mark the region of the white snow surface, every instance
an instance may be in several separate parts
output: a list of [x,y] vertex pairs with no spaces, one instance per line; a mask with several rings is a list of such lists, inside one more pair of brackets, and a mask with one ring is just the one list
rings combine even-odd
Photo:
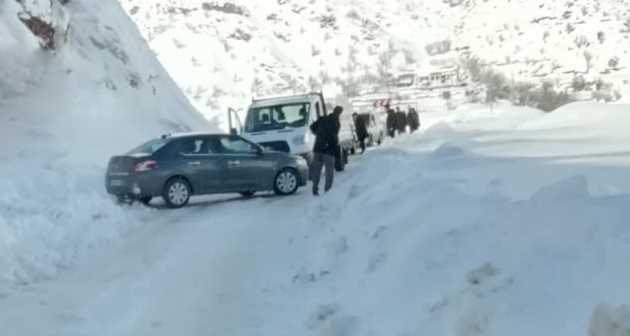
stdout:
[[195,200],[191,206],[178,210],[105,207],[101,212],[133,226],[145,222],[141,229],[130,233],[113,249],[98,249],[54,280],[0,290],[0,323],[6,335],[344,335],[592,335],[599,336],[622,335],[618,328],[629,326],[628,311],[627,258],[630,253],[630,206],[630,136],[622,127],[630,122],[629,105],[572,104],[553,114],[503,105],[462,107],[456,111],[429,111],[421,115],[423,131],[395,139],[352,160],[346,172],[338,175],[332,192],[314,199],[306,189],[292,197],[280,198],[263,195],[247,200],[231,196],[208,197]]
[[[144,209],[124,209],[114,206],[104,191],[104,170],[110,156],[123,153],[149,139],[170,131],[214,129],[188,102],[149,49],[136,28],[116,1],[71,1],[65,6],[56,1],[25,1],[21,2],[0,0],[0,165],[0,289],[10,285],[31,283],[54,277],[60,269],[68,268],[82,255],[96,246],[105,246],[120,241],[120,237],[149,219]],[[56,51],[42,50],[37,39],[17,17],[28,12],[52,23],[58,31]],[[5,335],[6,327],[2,322],[1,333]]]

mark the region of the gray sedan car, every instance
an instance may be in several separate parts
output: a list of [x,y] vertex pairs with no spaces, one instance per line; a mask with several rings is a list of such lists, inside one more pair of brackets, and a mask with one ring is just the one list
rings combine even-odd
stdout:
[[289,195],[295,193],[299,187],[306,185],[308,178],[308,167],[305,159],[280,152],[265,151],[260,146],[235,135],[187,133],[189,134],[167,135],[150,141],[132,150],[125,155],[112,157],[109,162],[105,180],[107,192],[122,200],[137,200],[148,204],[152,198],[161,196],[168,207],[177,208],[186,205],[192,195],[199,195],[223,193],[238,193],[249,198],[259,191],[273,191],[279,195]]

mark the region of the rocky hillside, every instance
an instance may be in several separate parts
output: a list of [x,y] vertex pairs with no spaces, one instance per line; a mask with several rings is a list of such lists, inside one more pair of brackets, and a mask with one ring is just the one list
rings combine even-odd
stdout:
[[53,277],[59,269],[67,268],[93,248],[117,242],[120,236],[141,222],[136,215],[115,205],[105,193],[104,171],[110,156],[123,153],[145,141],[170,131],[211,129],[203,117],[194,109],[160,64],[119,4],[115,0],[82,1],[0,0],[0,133],[2,141],[0,148],[0,298],[4,284],[25,284]]
[[386,75],[404,70],[427,71],[432,66],[440,66],[470,55],[479,57],[483,63],[497,67],[509,75],[529,80],[572,76],[581,72],[598,76],[625,70],[630,30],[628,19],[629,0],[577,0],[557,2],[538,0],[423,0],[370,1],[366,0],[283,0],[259,2],[240,0],[223,1],[181,0],[154,1],[120,0],[169,71],[195,105],[209,117],[222,118],[227,107],[243,108],[253,96],[324,88],[328,95],[356,93],[361,85],[382,81]]
[[459,18],[453,28],[453,37],[457,45],[468,48],[474,54],[478,55],[489,64],[497,66],[509,75],[522,80],[550,77],[555,78],[569,75],[582,74],[588,77],[614,77],[614,73],[621,74],[628,78],[628,59],[630,48],[630,0],[579,0],[557,1],[507,0],[495,0],[493,1],[459,1]]

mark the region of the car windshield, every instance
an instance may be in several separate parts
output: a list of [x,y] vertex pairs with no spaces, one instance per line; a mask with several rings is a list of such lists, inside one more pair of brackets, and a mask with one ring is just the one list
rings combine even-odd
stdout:
[[128,154],[132,155],[133,154],[153,154],[163,147],[168,143],[168,139],[154,139],[135,148],[128,153]]
[[245,132],[257,132],[273,130],[278,130],[288,128],[297,128],[306,126],[309,119],[310,107],[310,103],[297,103],[251,108],[248,113],[245,125]]

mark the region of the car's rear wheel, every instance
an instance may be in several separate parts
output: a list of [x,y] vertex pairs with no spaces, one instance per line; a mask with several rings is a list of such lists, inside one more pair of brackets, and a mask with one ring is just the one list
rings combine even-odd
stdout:
[[299,177],[297,173],[294,169],[286,168],[279,172],[276,176],[274,180],[274,190],[276,194],[283,196],[294,194],[297,190],[299,185]]
[[250,198],[254,196],[256,192],[254,191],[244,191],[239,193],[240,195],[246,198]]
[[169,180],[165,185],[162,196],[166,204],[170,208],[179,208],[185,206],[188,202],[192,193],[192,189],[190,185],[186,179],[177,177]]

